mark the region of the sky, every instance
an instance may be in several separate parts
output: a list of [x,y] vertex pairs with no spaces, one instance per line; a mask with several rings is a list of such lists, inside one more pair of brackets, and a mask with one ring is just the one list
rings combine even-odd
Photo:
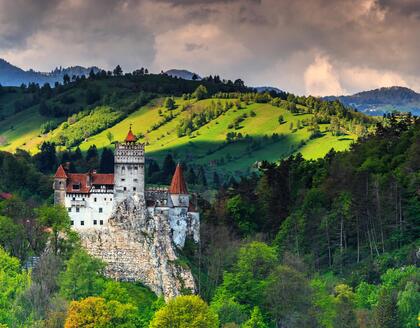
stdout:
[[409,87],[420,92],[420,0],[171,0],[0,0],[0,57],[21,68],[50,71],[56,67],[77,65],[88,66],[94,65],[110,70],[120,63],[125,73],[144,66],[153,72],[175,68],[192,70],[203,76],[214,74],[230,79],[242,78],[248,86],[268,85],[299,94],[311,94],[317,96],[351,94],[359,91],[396,85]]

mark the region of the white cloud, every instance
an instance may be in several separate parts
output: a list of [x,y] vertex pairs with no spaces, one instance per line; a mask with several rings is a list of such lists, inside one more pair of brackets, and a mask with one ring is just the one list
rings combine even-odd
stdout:
[[340,70],[340,77],[342,81],[345,81],[346,88],[352,90],[356,89],[365,90],[369,90],[382,87],[400,86],[404,86],[409,87],[409,85],[404,78],[400,75],[394,72],[385,70],[381,71],[365,67],[345,67]]
[[316,55],[314,62],[310,65],[309,65],[304,74],[305,90],[306,94],[310,94],[315,96],[336,95],[345,93],[340,83],[338,74],[334,69],[330,62],[328,57],[323,55]]

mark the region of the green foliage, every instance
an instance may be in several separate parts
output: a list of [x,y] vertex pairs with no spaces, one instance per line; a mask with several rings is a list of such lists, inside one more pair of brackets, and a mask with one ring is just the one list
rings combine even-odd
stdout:
[[58,145],[62,145],[67,147],[71,147],[80,144],[84,140],[93,135],[98,133],[107,128],[113,125],[124,117],[124,112],[116,111],[109,107],[97,107],[84,117],[65,128],[63,127],[61,132],[51,140]]
[[247,320],[248,316],[246,315],[247,311],[247,307],[237,302],[231,297],[227,295],[220,294],[213,299],[210,306],[213,311],[218,314],[219,321],[221,326],[234,323],[239,325],[243,323]]
[[65,271],[61,273],[59,280],[60,292],[67,300],[79,300],[86,297],[100,295],[104,286],[104,280],[101,275],[102,271],[106,265],[103,262],[90,256],[83,249],[75,252],[67,262]]
[[105,299],[98,297],[88,297],[79,301],[72,301],[70,305],[64,328],[79,328],[84,327],[107,328],[115,327],[132,328],[136,328],[136,308],[130,304],[123,304],[117,301],[105,301]]
[[235,225],[237,225],[238,229],[241,233],[245,235],[250,234],[255,231],[256,225],[254,219],[256,212],[255,206],[244,200],[240,195],[236,195],[228,200],[226,206],[228,213],[232,218]]
[[260,310],[258,307],[254,307],[253,311],[252,311],[250,319],[243,324],[242,327],[245,328],[267,328],[269,327],[265,324],[264,319]]
[[267,281],[265,292],[265,303],[270,314],[275,321],[287,326],[288,322],[294,322],[294,324],[304,327],[310,327],[309,323],[311,320],[310,309],[312,305],[311,302],[312,295],[309,283],[302,273],[300,273],[288,266],[280,265],[271,273]]
[[406,285],[404,290],[398,293],[397,304],[399,319],[401,317],[402,327],[406,328],[415,327],[418,323],[418,318],[420,314],[419,306],[420,302],[420,288],[419,284],[415,282],[409,281]]
[[175,101],[173,97],[167,97],[165,100],[164,104],[165,108],[170,109],[168,110],[172,110],[176,108],[175,103]]
[[354,310],[354,294],[350,287],[344,284],[340,284],[335,287],[336,298],[335,296],[336,309],[337,313],[334,322],[334,327],[339,328],[357,328],[358,326],[356,319],[356,316]]
[[11,257],[0,246],[0,324],[12,327],[16,322],[16,314],[17,310],[16,302],[24,290],[30,283],[30,278],[29,274],[21,269],[19,261],[17,258]]
[[275,250],[264,243],[258,242],[253,242],[242,247],[239,252],[237,261],[232,272],[225,272],[223,278],[223,282],[216,291],[215,299],[219,299],[228,297],[232,297],[241,304],[250,306],[261,305],[263,301],[263,298],[266,286],[266,280],[269,275],[275,266],[277,261],[277,256]]
[[195,91],[194,90],[193,97],[194,97],[198,100],[201,100],[207,98],[208,93],[207,88],[203,85],[199,85]]
[[[51,229],[51,241],[52,249],[56,255],[60,250],[65,251],[69,247],[71,247],[73,242],[75,242],[77,237],[74,233],[70,231],[70,219],[66,208],[60,205],[53,205],[51,206],[45,205],[37,209],[38,219],[38,223],[43,227]],[[62,235],[65,234],[65,237]]]
[[219,327],[219,322],[217,316],[199,296],[189,295],[191,296],[179,296],[168,301],[168,302],[164,307],[157,311],[153,319],[150,324],[150,328],[164,328],[173,326],[181,328],[215,328]]

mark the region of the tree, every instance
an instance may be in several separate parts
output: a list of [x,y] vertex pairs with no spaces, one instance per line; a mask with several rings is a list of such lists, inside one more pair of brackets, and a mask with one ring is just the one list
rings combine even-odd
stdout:
[[17,310],[16,307],[16,300],[23,292],[30,282],[30,274],[21,270],[20,264],[18,259],[10,256],[0,246],[0,327],[3,323],[7,327],[14,327],[17,322],[15,315]]
[[397,301],[397,305],[400,318],[404,328],[408,328],[415,327],[418,323],[418,318],[420,314],[419,310],[420,298],[420,286],[416,282],[410,281],[406,284],[404,291],[399,292]]
[[252,242],[243,246],[239,251],[238,259],[234,266],[232,272],[225,272],[223,276],[223,282],[216,290],[215,298],[228,297],[232,297],[241,304],[252,306],[263,305],[266,280],[276,265],[277,259],[277,255],[274,249],[270,247],[266,244],[261,242]]
[[67,84],[70,83],[70,78],[68,74],[66,74],[68,73],[64,74],[63,79],[63,84]]
[[44,252],[37,263],[34,267],[31,276],[32,281],[30,287],[24,292],[24,298],[30,305],[35,319],[45,319],[53,309],[53,304],[59,299],[53,300],[53,296],[58,290],[58,285],[57,280],[59,272],[62,270],[63,261],[60,257],[49,252]]
[[89,256],[86,251],[80,250],[75,252],[67,262],[65,271],[61,273],[59,279],[60,291],[63,296],[70,300],[77,300],[94,295],[98,295],[102,292],[104,281],[101,275],[103,268],[104,270],[105,264],[100,260]]
[[253,311],[252,311],[250,319],[243,324],[242,327],[243,328],[267,328],[269,327],[265,324],[264,319],[260,310],[259,307],[254,307]]
[[57,159],[55,145],[54,143],[47,142],[43,142],[41,146],[40,152],[34,156],[34,159],[37,165],[37,166],[41,172],[46,173],[52,172],[52,170],[56,167]]
[[2,247],[11,254],[20,258],[24,258],[27,253],[28,244],[24,233],[23,226],[19,224],[15,224],[12,219],[0,215],[0,247]]
[[131,304],[123,304],[117,301],[112,300],[107,302],[104,298],[98,297],[88,297],[80,301],[73,301],[71,302],[65,324],[64,328],[94,328],[110,328],[115,327],[132,328],[136,328],[136,308]]
[[386,328],[395,328],[399,327],[398,320],[398,315],[395,292],[386,288],[382,288],[379,294],[378,303],[376,307],[374,312],[375,320],[377,327]]
[[339,328],[357,328],[358,326],[356,319],[356,316],[354,310],[354,302],[355,296],[350,287],[344,284],[340,284],[335,287],[335,291],[336,295],[335,300],[337,313],[334,322],[334,327]]
[[311,305],[311,291],[308,282],[303,274],[287,266],[280,265],[271,273],[266,285],[265,294],[265,303],[269,311],[277,324],[287,327],[293,321],[294,326],[305,327],[312,327],[309,312]]
[[121,66],[119,65],[117,65],[113,71],[114,76],[121,76],[123,72]]
[[162,168],[162,182],[168,183],[171,179],[175,171],[176,165],[173,159],[171,154],[167,154],[164,160]]
[[255,215],[256,210],[254,205],[250,203],[240,195],[235,195],[227,201],[226,207],[228,215],[229,215],[242,234],[250,234],[256,230]]
[[285,123],[284,116],[282,115],[280,115],[278,119],[279,124],[281,124]]
[[169,109],[170,110],[176,109],[175,108],[175,99],[174,101],[173,97],[167,97],[165,100],[164,104],[165,108]]
[[199,85],[194,92],[193,95],[197,100],[201,100],[207,98],[208,94],[207,88],[203,85]]
[[58,254],[59,250],[64,250],[67,242],[64,237],[60,237],[60,234],[64,233],[68,236],[72,235],[70,231],[70,219],[67,210],[63,206],[59,205],[51,205],[53,206],[44,205],[37,210],[38,219],[38,223],[42,226],[48,229],[51,229],[51,244],[54,254]]
[[100,173],[113,173],[114,171],[114,156],[112,150],[105,147],[102,151],[100,163],[99,168]]
[[173,299],[169,300],[167,304],[161,309],[155,313],[155,315],[150,324],[150,328],[165,328],[169,327],[186,328],[215,328],[219,327],[219,321],[217,316],[199,296],[193,295],[189,295],[187,296],[179,296]]
[[96,145],[91,145],[88,149],[85,157],[86,161],[91,168],[95,168],[98,167],[98,153]]
[[106,136],[110,144],[111,144],[114,139],[114,136],[111,131],[108,130],[106,134]]

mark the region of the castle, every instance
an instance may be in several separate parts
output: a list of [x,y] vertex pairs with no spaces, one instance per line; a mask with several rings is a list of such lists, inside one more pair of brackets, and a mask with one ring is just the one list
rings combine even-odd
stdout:
[[[144,144],[138,142],[130,127],[124,142],[115,144],[114,174],[104,174],[98,173],[94,170],[84,174],[67,172],[63,165],[59,166],[54,177],[54,203],[63,205],[68,211],[71,221],[72,228],[79,232],[86,230],[107,228],[111,216],[123,201],[134,196],[144,200],[148,213],[152,216],[156,213],[162,213],[166,215],[172,230],[172,239],[176,246],[180,248],[184,246],[187,226],[192,224],[198,226],[199,222],[199,214],[192,202],[183,175],[182,167],[178,164],[175,171],[169,188],[145,188],[145,182],[144,166],[145,162],[144,149]],[[198,229],[195,230],[194,240],[198,240]]]

